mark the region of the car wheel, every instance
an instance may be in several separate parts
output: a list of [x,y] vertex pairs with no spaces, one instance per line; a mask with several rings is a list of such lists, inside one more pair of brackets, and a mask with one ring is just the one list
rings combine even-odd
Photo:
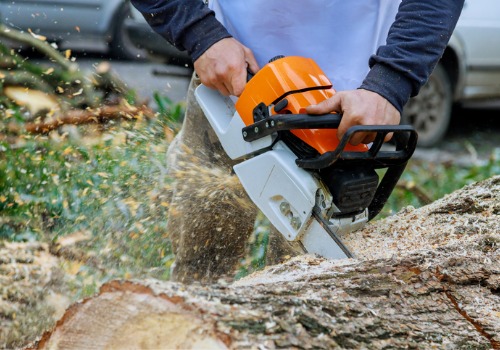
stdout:
[[126,19],[130,17],[131,13],[128,3],[120,9],[115,16],[114,21],[113,19],[114,26],[112,38],[109,44],[111,54],[116,58],[130,60],[145,59],[147,54],[146,51],[135,46],[130,37],[125,24]]
[[439,63],[427,82],[421,89],[418,95],[410,100],[403,110],[402,119],[402,124],[409,124],[413,125],[418,133],[418,145],[422,147],[430,147],[434,146],[442,140],[448,129],[451,117],[452,105],[452,90],[450,80],[445,70]]

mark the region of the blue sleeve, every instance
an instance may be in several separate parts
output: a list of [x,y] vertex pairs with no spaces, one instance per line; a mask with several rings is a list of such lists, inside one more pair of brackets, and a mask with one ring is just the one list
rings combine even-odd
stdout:
[[443,53],[451,36],[463,8],[464,0],[403,0],[400,6],[395,21],[390,29],[386,44],[380,47],[375,54],[370,58],[369,63],[371,69],[360,88],[376,92],[384,97],[401,112],[410,97],[417,95],[421,87],[425,84]]
[[197,59],[211,46],[222,39],[231,36],[216,18],[214,12],[207,7],[202,0],[131,0],[131,3],[141,12],[148,23],[152,28],[180,50],[186,50],[194,62]]

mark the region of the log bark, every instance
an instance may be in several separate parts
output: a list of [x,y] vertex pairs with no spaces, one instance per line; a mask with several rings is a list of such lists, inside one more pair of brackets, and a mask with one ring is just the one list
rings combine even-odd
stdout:
[[406,208],[396,216],[376,222],[344,239],[357,255],[356,259],[333,261],[311,256],[301,256],[283,264],[270,267],[232,284],[189,285],[153,280],[113,281],[104,285],[97,296],[85,300],[70,307],[51,332],[46,333],[31,347],[36,349],[115,348],[151,348],[270,349],[278,348],[315,349],[431,349],[500,349],[500,175],[480,183],[474,184],[421,209]]

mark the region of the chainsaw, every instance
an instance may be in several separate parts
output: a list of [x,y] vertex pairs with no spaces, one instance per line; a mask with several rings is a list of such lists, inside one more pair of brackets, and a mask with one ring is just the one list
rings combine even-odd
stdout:
[[[313,253],[327,258],[338,259],[355,257],[338,236],[360,229],[379,213],[393,190],[417,144],[417,134],[413,127],[406,125],[378,126],[352,126],[339,141],[335,133],[343,116],[339,114],[310,115],[305,113],[305,107],[322,101],[331,97],[336,93],[330,81],[315,62],[309,58],[293,56],[279,56],[273,59],[255,74],[249,74],[246,86],[239,98],[222,96],[218,91],[200,85],[195,92],[195,96],[228,156],[234,160],[241,160],[233,169],[250,198],[276,228],[287,240],[299,243],[306,253]],[[349,142],[353,135],[362,132],[376,133],[375,140],[369,145],[352,146]],[[393,133],[391,148],[384,144],[384,140],[388,133]],[[378,169],[385,169],[383,176],[379,178]]]

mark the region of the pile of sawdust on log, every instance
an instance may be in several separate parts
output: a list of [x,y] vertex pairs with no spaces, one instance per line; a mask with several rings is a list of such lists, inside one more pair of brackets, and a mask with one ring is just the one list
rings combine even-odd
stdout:
[[344,242],[354,253],[357,258],[363,260],[369,260],[405,255],[418,250],[436,249],[446,245],[462,242],[462,244],[476,240],[478,235],[485,233],[500,233],[500,175],[486,181],[470,185],[443,198],[431,204],[418,209],[410,207],[405,208],[395,216],[373,222],[362,230],[342,236]]

